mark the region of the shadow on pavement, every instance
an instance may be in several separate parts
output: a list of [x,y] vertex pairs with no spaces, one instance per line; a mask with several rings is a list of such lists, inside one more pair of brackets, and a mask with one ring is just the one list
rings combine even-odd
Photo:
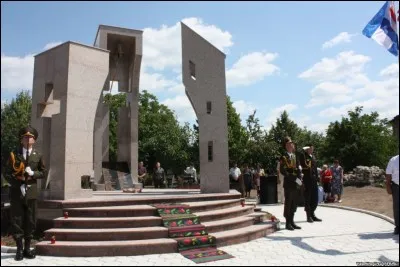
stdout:
[[393,263],[397,263],[396,266],[400,265],[398,264],[400,263],[392,260],[391,260],[388,258],[382,255],[378,258],[379,262],[390,263],[388,262]]
[[362,239],[366,240],[377,239],[392,239],[397,243],[399,243],[399,236],[397,235],[395,235],[391,232],[382,232],[378,233],[368,233],[358,234],[359,238]]
[[306,239],[310,237],[305,238],[301,237],[282,237],[270,235],[264,238],[269,239],[272,241],[289,241],[293,244],[292,245],[308,251],[313,253],[331,256],[342,255],[356,254],[365,253],[376,251],[381,251],[386,250],[388,249],[381,249],[365,251],[345,252],[334,249],[320,250],[317,249],[304,242],[303,239]]

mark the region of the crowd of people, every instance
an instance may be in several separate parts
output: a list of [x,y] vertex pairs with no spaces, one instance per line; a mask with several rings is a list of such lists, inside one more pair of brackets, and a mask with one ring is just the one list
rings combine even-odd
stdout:
[[[231,188],[236,189],[241,193],[243,198],[249,198],[253,189],[257,192],[256,197],[260,198],[260,178],[271,172],[265,171],[258,163],[256,167],[257,168],[251,167],[247,164],[243,164],[243,168],[239,168],[237,164],[234,164],[234,166],[230,168],[229,173]],[[339,160],[335,160],[329,168],[327,164],[322,165],[322,169],[317,168],[317,182],[324,192],[323,199],[325,203],[332,202],[342,202],[343,188],[344,178],[343,169],[339,164]],[[278,160],[276,171],[277,177],[277,182],[278,202],[284,203],[283,184],[283,176],[280,171],[280,160]],[[310,148],[307,146],[303,148],[303,155]],[[301,165],[299,169],[303,169]],[[300,175],[304,176],[303,172]],[[307,172],[306,168],[304,172]]]

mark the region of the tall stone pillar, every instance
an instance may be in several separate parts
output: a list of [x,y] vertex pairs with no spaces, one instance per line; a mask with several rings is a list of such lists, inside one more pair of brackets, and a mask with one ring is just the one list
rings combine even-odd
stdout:
[[200,185],[202,193],[229,193],[228,140],[226,93],[225,64],[225,54],[212,45],[184,24],[181,22],[182,38],[182,69],[183,83],[185,87],[186,93],[196,113],[199,125],[200,175]]

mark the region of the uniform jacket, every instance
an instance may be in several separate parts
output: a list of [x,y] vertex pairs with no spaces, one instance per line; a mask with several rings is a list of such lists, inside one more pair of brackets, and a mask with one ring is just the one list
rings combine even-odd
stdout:
[[[26,162],[22,153],[22,147],[13,151],[15,161],[14,166],[16,167],[20,166],[20,162],[24,163],[25,167],[24,169],[29,166],[34,173],[33,178],[28,181],[27,182],[26,192],[25,199],[37,199],[38,191],[37,183],[37,179],[43,179],[46,175],[46,171],[43,160],[42,155],[37,151],[33,148],[29,156],[29,162]],[[20,186],[24,184],[24,181],[17,180],[16,176],[23,175],[23,173],[14,174],[15,172],[11,158],[11,152],[10,154],[10,158],[7,164],[5,172],[5,177],[11,186],[10,191],[10,200],[13,201],[19,200],[24,198],[20,189]]]
[[286,188],[296,188],[297,186],[296,180],[297,178],[301,179],[301,172],[299,168],[300,164],[298,159],[297,158],[295,153],[292,153],[292,159],[290,159],[290,156],[288,152],[286,152],[281,156],[280,161],[280,172],[284,177],[284,182],[283,187]]
[[305,152],[300,155],[300,163],[302,167],[302,171],[304,175],[303,180],[305,184],[311,183],[312,182],[316,182],[318,179],[318,174],[317,165],[316,161],[315,156],[311,156],[307,153]]

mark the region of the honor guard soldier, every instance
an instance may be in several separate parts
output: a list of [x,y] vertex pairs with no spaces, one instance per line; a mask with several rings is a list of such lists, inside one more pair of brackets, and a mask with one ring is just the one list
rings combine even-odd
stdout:
[[[35,258],[35,252],[30,250],[30,245],[36,226],[36,201],[38,192],[37,183],[37,179],[41,179],[45,177],[46,172],[41,154],[33,149],[33,145],[38,138],[38,134],[37,130],[30,126],[20,129],[19,136],[21,142],[20,147],[10,153],[10,157],[6,168],[5,177],[11,186],[10,195],[11,233],[17,245],[15,260],[19,261],[25,258],[31,259]],[[23,237],[25,242],[24,248],[22,241]]]
[[316,161],[315,157],[313,153],[314,148],[312,144],[308,144],[307,146],[303,148],[303,152],[300,157],[300,162],[304,176],[303,175],[304,193],[304,204],[307,218],[307,222],[312,223],[315,221],[318,222],[323,221],[315,216],[315,211],[318,205],[318,173]]
[[300,164],[296,157],[294,149],[294,145],[290,137],[285,137],[283,144],[286,150],[286,152],[281,156],[280,161],[280,172],[284,177],[283,182],[285,202],[284,203],[284,216],[286,219],[286,230],[302,229],[298,226],[294,223],[294,215],[296,211],[297,207],[297,200],[301,183],[301,172],[299,168]]

